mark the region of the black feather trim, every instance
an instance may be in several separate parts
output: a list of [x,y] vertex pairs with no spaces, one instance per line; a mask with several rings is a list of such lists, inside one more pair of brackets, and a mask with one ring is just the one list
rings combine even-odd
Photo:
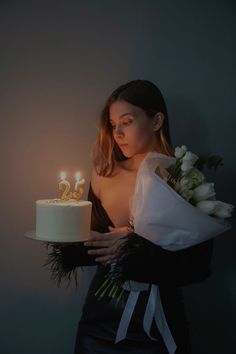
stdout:
[[124,272],[124,266],[128,260],[131,254],[132,254],[136,253],[139,248],[142,247],[143,243],[145,240],[139,235],[133,232],[132,232],[130,233],[124,237],[125,242],[121,245],[118,252],[117,252],[115,264],[114,263],[112,267],[110,267],[109,275],[112,280],[117,280],[115,281],[123,282],[127,280],[129,275]]
[[50,271],[51,275],[50,277],[52,280],[57,282],[57,286],[60,287],[62,283],[62,280],[68,280],[68,283],[66,289],[68,288],[70,284],[73,278],[75,283],[76,289],[78,286],[78,267],[80,267],[82,271],[84,271],[83,266],[90,266],[97,265],[94,255],[88,255],[87,250],[89,249],[83,245],[83,242],[78,242],[80,243],[66,245],[61,243],[48,242],[44,242],[47,250],[47,257],[46,262],[42,265]]

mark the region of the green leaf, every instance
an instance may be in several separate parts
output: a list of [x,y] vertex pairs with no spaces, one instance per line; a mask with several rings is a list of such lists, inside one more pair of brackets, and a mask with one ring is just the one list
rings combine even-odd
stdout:
[[222,157],[218,155],[210,155],[209,153],[205,153],[200,155],[198,160],[195,162],[194,167],[199,168],[197,169],[202,170],[204,166],[209,169],[214,168],[215,170],[221,165],[223,165],[223,157]]

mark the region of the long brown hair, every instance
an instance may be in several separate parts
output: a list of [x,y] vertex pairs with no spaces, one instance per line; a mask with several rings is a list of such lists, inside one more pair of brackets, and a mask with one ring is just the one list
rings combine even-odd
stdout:
[[104,107],[101,112],[98,137],[92,149],[92,158],[97,173],[101,176],[110,176],[112,173],[115,166],[115,161],[120,161],[128,159],[123,154],[121,150],[115,141],[113,136],[112,127],[109,121],[109,109],[112,103],[118,100],[124,100],[142,109],[150,119],[158,112],[162,112],[165,117],[161,128],[155,132],[156,136],[160,143],[160,152],[167,155],[174,156],[174,150],[171,144],[171,140],[169,130],[168,114],[166,104],[162,95],[158,87],[150,81],[137,79],[139,80],[133,80],[120,86],[111,93],[106,102]]

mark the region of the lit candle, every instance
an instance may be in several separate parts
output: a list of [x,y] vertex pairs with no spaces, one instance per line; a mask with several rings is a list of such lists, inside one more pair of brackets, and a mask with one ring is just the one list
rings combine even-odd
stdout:
[[78,200],[81,199],[82,195],[83,195],[84,188],[82,186],[85,182],[85,178],[81,179],[80,180],[81,176],[80,172],[76,172],[75,176],[76,180],[75,185],[75,191],[73,193],[73,197]]
[[58,185],[60,191],[63,188],[65,188],[61,197],[62,200],[67,200],[71,198],[72,196],[72,192],[68,192],[70,191],[70,185],[69,181],[66,180],[66,174],[65,172],[61,172],[60,175],[61,180]]

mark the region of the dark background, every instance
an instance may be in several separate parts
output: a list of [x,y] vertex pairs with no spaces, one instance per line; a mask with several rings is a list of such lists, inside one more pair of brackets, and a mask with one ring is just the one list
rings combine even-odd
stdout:
[[[1,180],[0,297],[0,352],[6,354],[72,354],[77,324],[80,318],[82,305],[95,267],[87,267],[80,275],[80,289],[76,291],[74,286],[58,288],[42,265],[45,260],[46,253],[43,243],[24,238],[24,233],[35,227],[35,200],[43,198],[53,198],[59,195],[57,187],[59,172],[66,169],[70,181],[74,182],[73,172],[80,170],[86,180],[86,197],[92,165],[90,150],[97,134],[99,115],[107,96],[119,85],[134,79],[147,79],[152,81],[161,89],[168,107],[172,139],[175,146],[183,144],[196,153],[206,151],[224,156],[224,165],[212,174],[218,199],[236,205],[235,168],[236,89],[235,2],[231,1],[142,0],[132,1],[89,0],[85,1],[1,1],[0,6],[0,58]],[[192,354],[235,354],[236,299],[235,266],[235,225],[230,232],[216,237],[212,267],[212,276],[205,281],[185,288],[184,293],[194,350]]]

